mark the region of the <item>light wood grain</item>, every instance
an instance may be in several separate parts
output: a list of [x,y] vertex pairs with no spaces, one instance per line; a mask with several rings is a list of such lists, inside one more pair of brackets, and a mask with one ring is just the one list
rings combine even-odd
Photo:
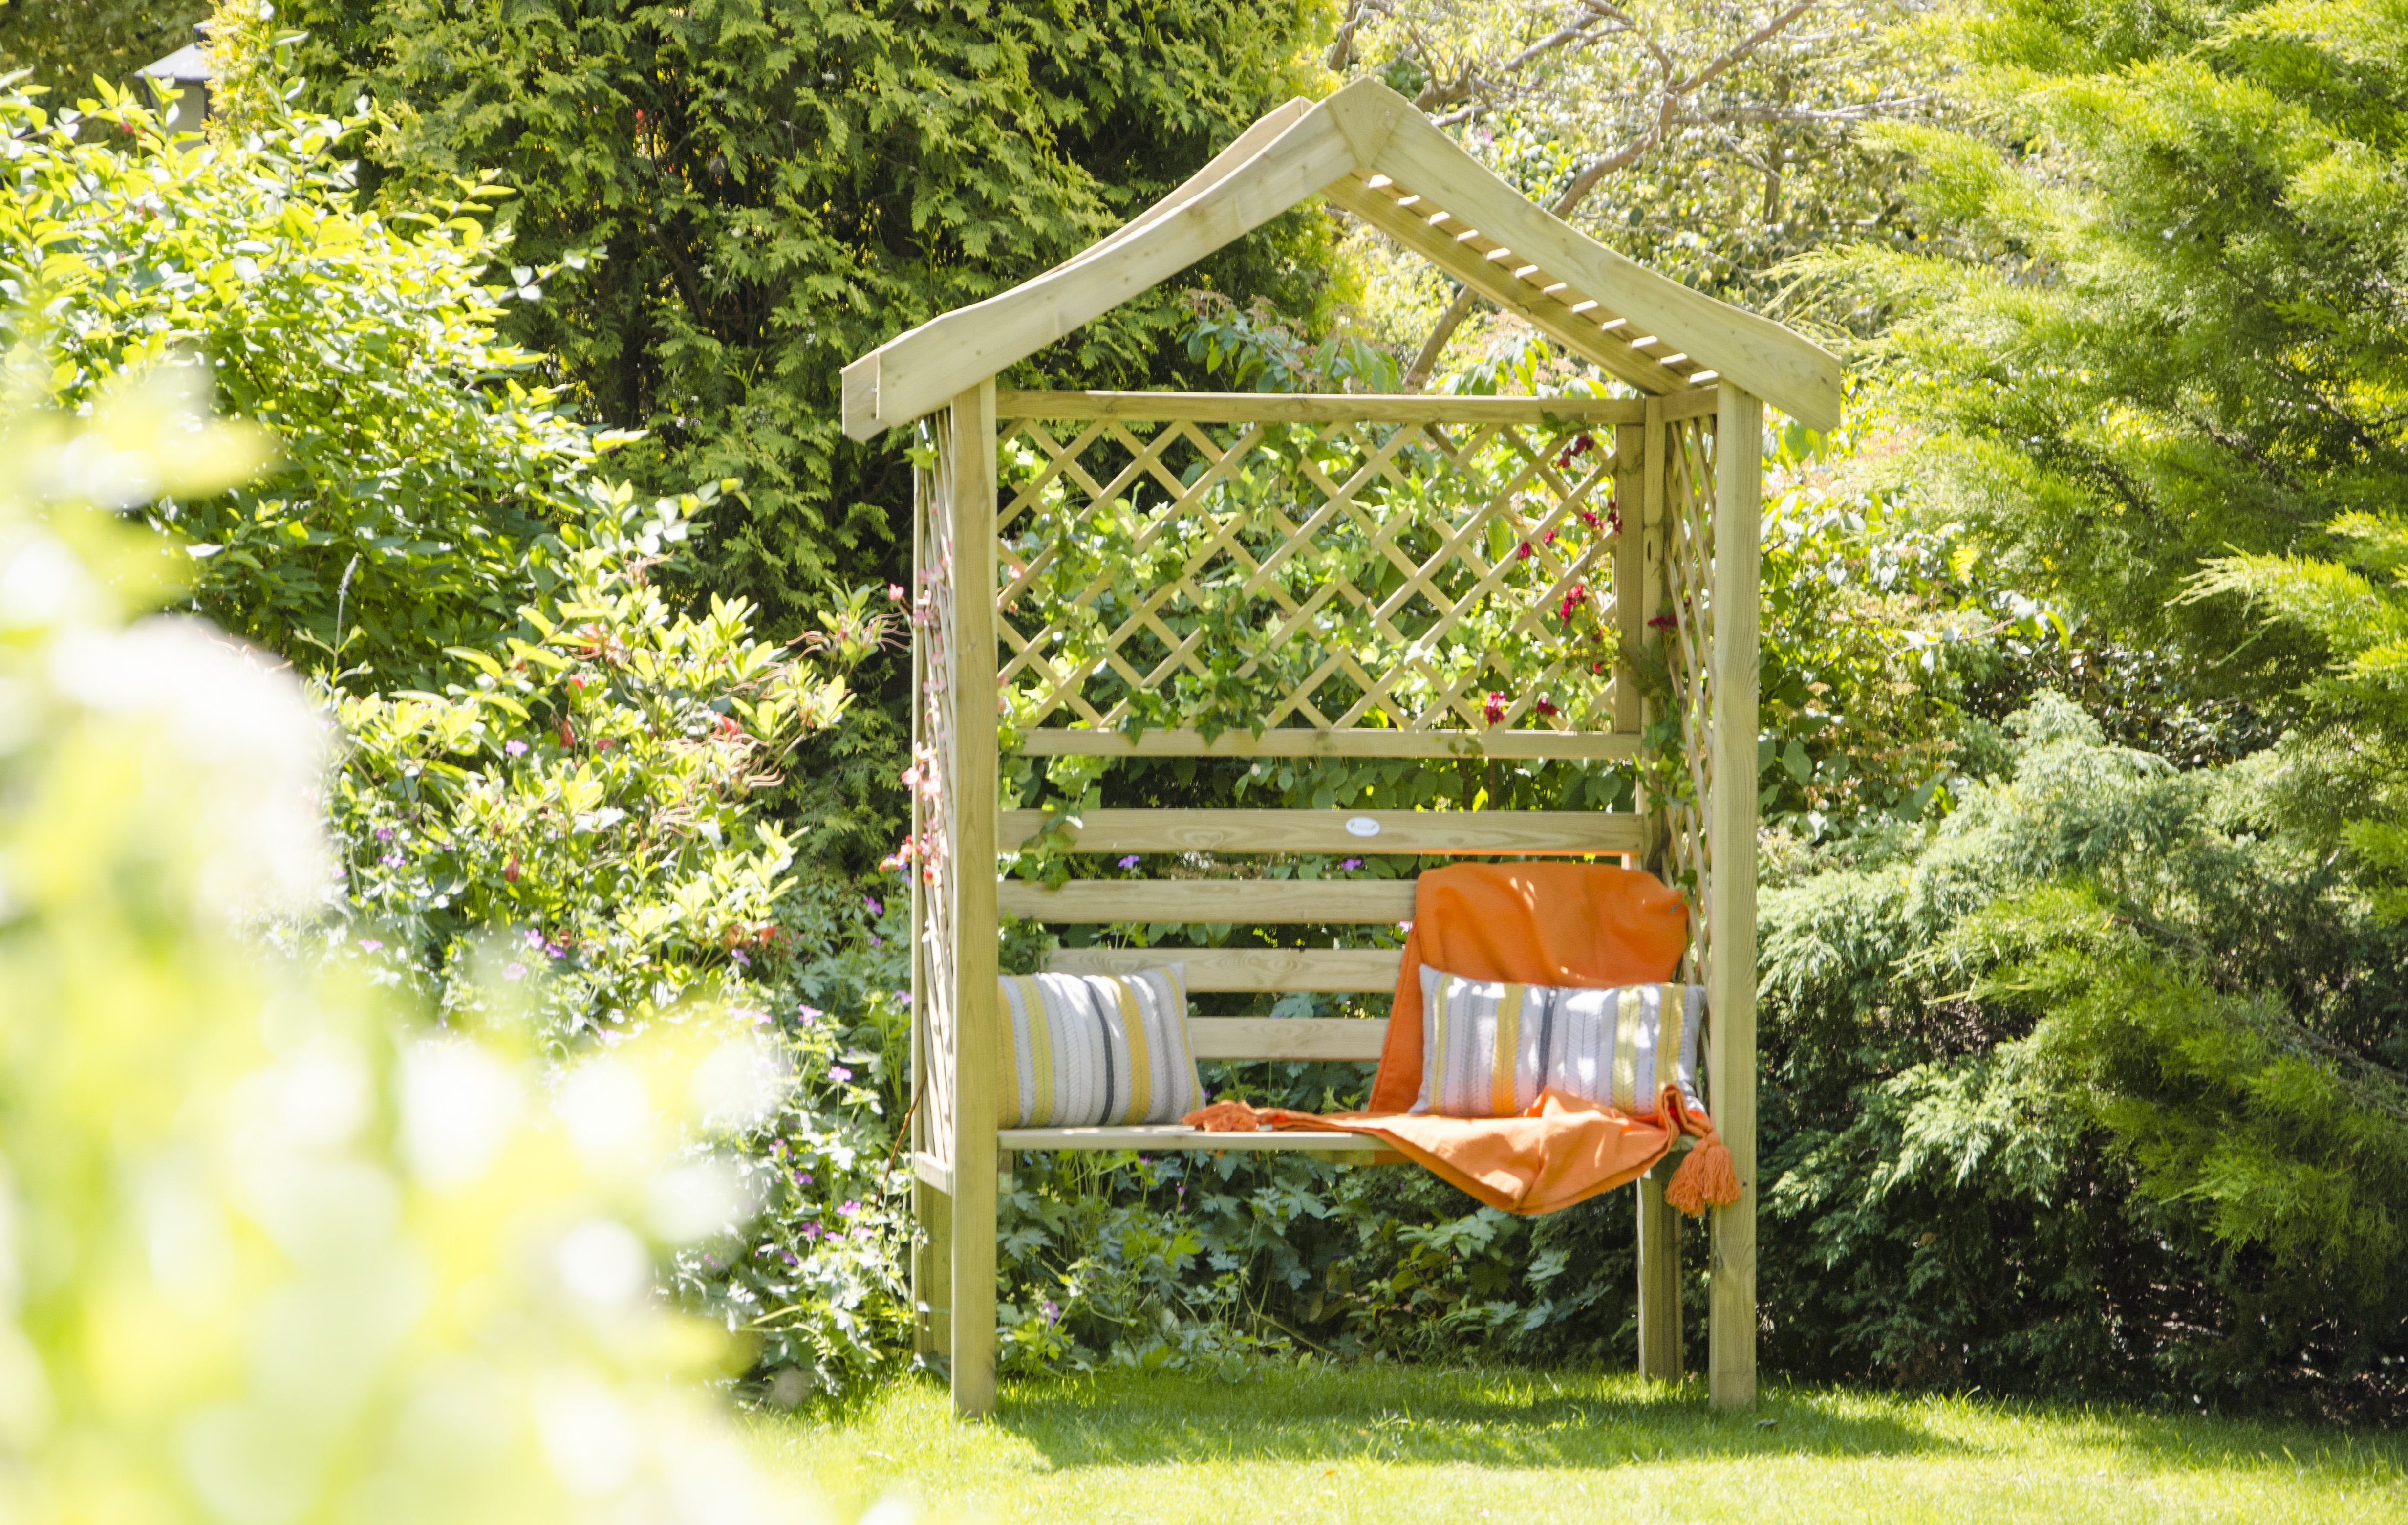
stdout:
[[[1314,810],[1095,810],[1065,828],[1067,850],[1085,854],[1170,852],[1398,854],[1488,854],[1612,855],[1636,852],[1641,839],[1637,816],[1598,812],[1418,812]],[[1043,812],[1011,811],[1002,814],[997,843],[1006,852],[1023,847],[1049,818]],[[1377,828],[1369,835],[1360,834],[1363,825]]]
[[1453,211],[1498,242],[1510,246],[1655,337],[1662,338],[1735,383],[1816,430],[1836,427],[1842,415],[1841,367],[1836,357],[1778,324],[1728,306],[1656,274],[1588,238],[1514,192],[1417,111],[1400,119],[1369,167]]
[[[951,1383],[954,1408],[963,1415],[990,1414],[995,1400],[996,1264],[996,1141],[999,1079],[999,1012],[996,880],[991,872],[949,873],[954,902],[953,997],[956,1034],[952,1208],[953,1277]],[[951,412],[953,488],[946,511],[952,515],[953,626],[957,648],[949,653],[954,767],[952,846],[957,862],[982,865],[994,862],[999,783],[996,732],[985,720],[996,712],[994,535],[996,485],[995,387],[989,379],[953,398]]]
[[1186,989],[1194,991],[1289,992],[1393,992],[1402,965],[1399,950],[1273,949],[1089,948],[1058,950],[1047,956],[1046,968],[1058,972],[1124,974],[1173,963],[1183,964]]
[[1189,1032],[1195,1054],[1198,1059],[1242,1060],[1303,1060],[1375,1062],[1380,1057],[1388,1026],[1384,1019],[1356,1018],[1189,1018]]
[[1687,379],[1642,354],[1580,314],[1570,292],[1551,296],[1540,286],[1516,279],[1467,247],[1465,240],[1478,233],[1454,234],[1433,228],[1421,218],[1399,209],[1396,200],[1350,179],[1334,183],[1326,194],[1332,201],[1468,285],[1503,309],[1517,315],[1617,377],[1651,393],[1669,393],[1688,387]]
[[1726,384],[1716,424],[1712,669],[1713,673],[1713,796],[1706,803],[1712,876],[1708,890],[1711,936],[1707,982],[1712,1028],[1709,1104],[1742,1187],[1739,1202],[1713,1210],[1710,1396],[1718,1408],[1752,1406],[1756,1388],[1756,884],[1757,814],[1757,712],[1761,402],[1745,391]]
[[[1618,637],[1626,651],[1641,645],[1647,633],[1641,587],[1644,566],[1640,504],[1648,432],[1643,426],[1644,408],[1640,421],[1619,426],[1615,435],[1613,493],[1624,525],[1613,547],[1613,596]],[[1639,732],[1643,729],[1641,693],[1632,669],[1626,661],[1615,666],[1613,725],[1617,731]]]
[[999,415],[1007,420],[1089,421],[1107,417],[1137,422],[1187,420],[1218,423],[1288,422],[1342,422],[1473,424],[1498,422],[1534,424],[1555,420],[1584,424],[1633,423],[1643,416],[1643,401],[1624,398],[1455,396],[1370,394],[1227,394],[1150,392],[1004,392],[998,394]]
[[1637,755],[1641,737],[1634,733],[1534,730],[1459,731],[1292,727],[1266,730],[1259,738],[1247,730],[1223,731],[1210,742],[1193,729],[1150,729],[1138,736],[1113,730],[1043,727],[1019,733],[1014,751],[1023,755],[1297,757],[1456,757],[1625,759]]
[[1140,1151],[1185,1150],[1386,1155],[1397,1158],[1376,1135],[1299,1130],[1244,1133],[1206,1132],[1173,1124],[1083,1128],[1045,1128],[1008,1129],[1000,1135],[1006,1146],[1015,1149],[1125,1150]]
[[1682,1377],[1683,1354],[1681,1216],[1665,1200],[1665,1187],[1675,1166],[1670,1158],[1641,1179],[1637,1191],[1638,1369],[1642,1378],[1677,1383]]
[[1356,166],[1358,154],[1327,101],[1303,114],[1241,165],[1122,241],[983,302],[943,314],[852,363],[875,378],[867,386],[849,375],[844,397],[875,396],[875,414],[845,413],[844,429],[861,440],[925,414],[961,389],[997,373],[1285,211]]
[[1017,880],[1000,886],[1000,908],[1010,914],[1054,923],[1328,924],[1397,922],[1413,914],[1412,881],[1114,880],[1072,882],[1056,890]]

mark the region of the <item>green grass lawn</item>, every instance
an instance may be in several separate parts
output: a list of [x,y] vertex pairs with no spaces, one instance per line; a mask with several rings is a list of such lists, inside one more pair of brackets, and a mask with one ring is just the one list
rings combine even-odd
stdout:
[[752,1436],[767,1463],[810,1484],[845,1517],[892,1499],[925,1521],[1362,1521],[1366,1522],[1587,1519],[1626,1522],[1789,1521],[2408,1521],[2408,1440],[2390,1434],[2083,1408],[1802,1388],[1772,1388],[1753,1415],[1717,1415],[1695,1385],[1674,1392],[1617,1374],[1265,1368],[1234,1385],[1206,1377],[1119,1375],[1006,1384],[993,1420],[956,1424],[939,1387],[916,1381],[886,1393],[862,1417],[834,1426],[762,1417]]

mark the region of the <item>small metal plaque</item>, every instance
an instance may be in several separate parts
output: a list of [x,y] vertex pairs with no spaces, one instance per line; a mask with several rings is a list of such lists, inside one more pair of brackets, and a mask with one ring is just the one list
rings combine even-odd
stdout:
[[1369,816],[1357,815],[1349,818],[1345,823],[1345,828],[1349,834],[1360,838],[1370,838],[1380,834],[1382,828],[1380,821]]

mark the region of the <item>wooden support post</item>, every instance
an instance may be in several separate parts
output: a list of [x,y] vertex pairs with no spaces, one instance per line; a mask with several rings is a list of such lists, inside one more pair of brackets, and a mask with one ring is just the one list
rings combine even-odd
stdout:
[[954,912],[951,983],[955,1024],[952,1218],[951,1387],[957,1415],[985,1415],[994,1407],[996,1358],[997,1106],[999,1083],[996,839],[998,791],[996,591],[996,435],[995,388],[991,379],[953,398],[950,408],[952,490],[945,511],[951,515],[953,643],[950,653],[953,798],[944,802],[953,822],[946,869]]
[[1717,1408],[1751,1407],[1756,1385],[1756,902],[1762,404],[1757,397],[1725,381],[1716,418],[1711,668],[1713,688],[1712,798],[1706,809],[1711,867],[1708,999],[1712,1021],[1708,1102],[1742,1185],[1741,1200],[1713,1213],[1710,1395]]
[[[1650,624],[1656,616],[1664,599],[1669,512],[1666,498],[1666,458],[1670,448],[1661,398],[1648,398],[1644,422],[1637,431],[1641,442],[1639,459],[1640,495],[1636,518],[1641,554],[1638,589],[1640,626],[1651,638],[1656,634]],[[1661,802],[1641,795],[1633,805],[1641,813],[1644,844],[1640,864],[1644,870],[1663,875],[1671,827]],[[1642,706],[1641,727],[1655,718],[1649,708]]]
[[[1641,591],[1645,577],[1644,542],[1644,512],[1641,506],[1642,468],[1646,434],[1643,424],[1627,424],[1616,427],[1612,491],[1621,527],[1613,559],[1613,592],[1619,637],[1626,648],[1641,644],[1647,635],[1648,600]],[[1636,731],[1641,729],[1641,698],[1628,664],[1616,668],[1613,721],[1617,731]]]
[[1675,1164],[1668,1159],[1638,1183],[1638,1360],[1640,1375],[1647,1379],[1678,1382],[1684,1373],[1680,1216],[1665,1200],[1665,1188]]

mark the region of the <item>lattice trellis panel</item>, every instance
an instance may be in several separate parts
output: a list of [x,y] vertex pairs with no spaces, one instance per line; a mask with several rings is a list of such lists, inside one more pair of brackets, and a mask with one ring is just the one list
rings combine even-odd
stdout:
[[913,762],[910,771],[911,831],[905,853],[913,870],[913,1031],[917,1099],[912,1146],[949,1168],[954,1148],[956,1021],[950,977],[959,933],[956,900],[960,882],[953,856],[953,818],[960,799],[953,740],[959,732],[951,683],[955,627],[950,503],[954,484],[948,429],[942,413],[921,424],[921,464],[914,471],[915,579],[910,616],[914,625]]
[[1657,619],[1664,631],[1681,743],[1682,784],[1661,804],[1666,819],[1670,874],[1689,891],[1693,923],[1687,978],[1703,981],[1711,957],[1713,929],[1710,917],[1712,865],[1706,811],[1713,786],[1712,738],[1717,716],[1711,656],[1713,636],[1713,580],[1714,439],[1710,419],[1692,419],[1667,426],[1664,498],[1666,605]]
[[1617,645],[1612,568],[1621,518],[1612,496],[1614,429],[1560,421],[1150,423],[1108,417],[1080,424],[1006,418],[999,536],[1001,684],[1019,727],[1148,727],[1612,731]]

